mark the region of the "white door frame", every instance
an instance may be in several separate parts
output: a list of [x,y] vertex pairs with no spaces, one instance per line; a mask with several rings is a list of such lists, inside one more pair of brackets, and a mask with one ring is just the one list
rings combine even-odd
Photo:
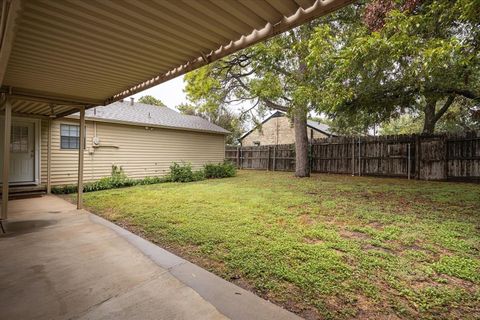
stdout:
[[[40,184],[41,170],[41,119],[35,118],[22,117],[18,117],[12,116],[12,126],[17,119],[17,121],[32,122],[34,125],[34,168],[34,180],[27,182],[10,182],[9,185],[29,185],[33,184],[38,185]],[[0,116],[1,120],[5,116]],[[4,184],[0,181],[0,185]]]

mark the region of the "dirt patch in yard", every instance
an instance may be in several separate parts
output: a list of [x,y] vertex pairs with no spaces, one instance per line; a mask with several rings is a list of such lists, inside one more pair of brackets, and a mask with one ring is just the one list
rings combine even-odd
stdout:
[[298,298],[302,296],[302,290],[293,284],[287,283],[282,286],[282,290],[289,293],[288,295],[284,295],[280,296],[271,294],[265,294],[263,297],[268,300],[274,302],[283,306],[288,310],[297,314],[306,320],[317,320],[323,318],[320,312],[316,308],[306,305],[305,302]]
[[384,227],[385,226],[381,223],[377,221],[375,221],[368,223],[369,224],[367,225],[371,227],[378,230],[382,230]]
[[314,219],[312,218],[310,214],[301,214],[299,218],[299,222],[303,225],[312,225],[316,223]]
[[383,247],[379,246],[376,246],[371,244],[367,244],[362,247],[365,250],[374,251],[383,253],[392,254],[394,253],[394,251],[388,248]]
[[411,286],[417,290],[421,290],[425,289],[429,287],[443,288],[454,287],[460,287],[464,289],[471,294],[475,294],[476,288],[475,284],[469,281],[455,277],[443,274],[440,274],[433,278],[424,277],[420,279],[415,279],[411,282]]
[[376,306],[372,301],[372,300],[362,295],[357,295],[356,300],[354,304],[358,311],[353,318],[358,319],[375,319],[390,320],[394,320],[401,319],[393,312],[389,312],[387,315],[384,311],[389,309],[388,305],[385,304],[380,310],[377,304]]
[[303,242],[309,244],[315,245],[316,244],[321,244],[325,242],[321,240],[316,238],[305,237],[304,239],[303,237]]
[[355,231],[345,230],[340,231],[340,233],[341,236],[346,238],[360,240],[365,240],[370,239],[370,236],[364,233]]

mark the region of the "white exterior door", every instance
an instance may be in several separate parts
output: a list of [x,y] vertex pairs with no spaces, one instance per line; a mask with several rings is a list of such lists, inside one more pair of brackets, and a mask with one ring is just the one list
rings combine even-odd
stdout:
[[[35,182],[35,158],[36,154],[35,149],[35,122],[26,120],[16,119],[12,119],[10,153],[10,165],[9,182],[14,184],[25,183],[31,183]],[[3,165],[3,153],[4,131],[4,118],[1,119],[0,142],[0,151],[1,155],[0,160],[0,169]]]

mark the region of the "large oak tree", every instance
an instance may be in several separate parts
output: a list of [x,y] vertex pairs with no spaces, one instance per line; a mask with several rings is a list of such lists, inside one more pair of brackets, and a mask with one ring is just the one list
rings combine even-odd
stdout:
[[309,67],[321,73],[329,73],[322,90],[318,92],[317,101],[318,110],[325,112],[333,118],[339,118],[345,123],[362,123],[366,126],[383,122],[407,112],[413,114],[422,112],[422,132],[429,134],[433,133],[437,122],[445,115],[451,106],[460,99],[468,99],[478,103],[480,96],[480,2],[475,0],[377,0],[367,3],[362,13],[363,18],[361,22],[349,22],[356,25],[356,29],[346,28],[349,33],[341,32],[329,25],[323,25],[317,29],[310,46]]
[[311,92],[320,90],[322,83],[322,74],[309,67],[307,59],[310,53],[310,45],[316,27],[324,23],[331,24],[337,23],[344,16],[350,15],[351,8],[329,16],[321,18],[247,49],[186,75],[186,89],[187,95],[191,102],[206,108],[220,108],[224,105],[236,102],[250,102],[251,108],[257,108],[261,111],[267,109],[283,111],[292,119],[295,133],[296,177],[306,177],[310,175],[308,153],[307,118],[309,111],[315,109],[316,95]]
[[305,59],[307,55],[308,36],[312,34],[311,26],[307,25],[291,31],[224,59],[186,76],[186,90],[189,98],[194,102],[202,101],[204,105],[209,105],[215,108],[220,105],[240,101],[250,101],[253,107],[274,109],[286,112],[293,120],[295,133],[296,159],[296,177],[309,177],[308,140],[306,127],[308,110],[312,109],[312,102],[304,90],[310,78]]

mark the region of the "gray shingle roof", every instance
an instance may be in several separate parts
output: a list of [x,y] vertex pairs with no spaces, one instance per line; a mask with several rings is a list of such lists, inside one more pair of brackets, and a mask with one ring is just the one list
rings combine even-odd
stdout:
[[[136,102],[132,105],[128,102],[117,102],[104,106],[100,106],[86,110],[86,118],[93,119],[97,119],[107,121],[128,123],[138,125],[147,125],[158,126],[168,128],[210,132],[226,134],[230,132],[200,117],[196,116],[184,115],[167,107],[160,107]],[[74,115],[78,117],[78,113]]]
[[329,126],[325,124],[320,123],[315,121],[309,120],[307,120],[307,125],[312,128],[321,132],[331,135],[332,133]]

